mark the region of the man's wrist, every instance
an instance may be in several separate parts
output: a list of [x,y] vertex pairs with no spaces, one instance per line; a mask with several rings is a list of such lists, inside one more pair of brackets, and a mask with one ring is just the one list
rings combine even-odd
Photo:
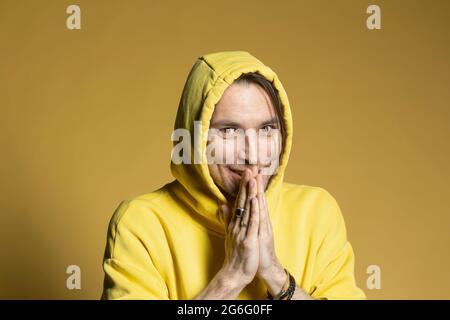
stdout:
[[218,274],[218,278],[217,279],[220,286],[225,287],[230,290],[236,290],[240,292],[241,291],[248,285],[248,281],[238,272],[232,272],[226,268],[222,268],[219,272]]
[[278,294],[282,289],[287,280],[288,276],[285,271],[285,269],[280,265],[282,264],[276,264],[268,270],[262,273],[260,278],[263,280],[266,285],[267,289],[272,296],[274,296]]

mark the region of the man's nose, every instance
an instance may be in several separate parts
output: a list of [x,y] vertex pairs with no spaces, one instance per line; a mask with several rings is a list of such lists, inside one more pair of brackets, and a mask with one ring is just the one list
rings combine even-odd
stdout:
[[240,159],[242,163],[242,161],[247,165],[257,165],[258,163],[258,143],[256,135],[251,133],[247,133],[245,137],[245,143],[243,147],[238,153]]

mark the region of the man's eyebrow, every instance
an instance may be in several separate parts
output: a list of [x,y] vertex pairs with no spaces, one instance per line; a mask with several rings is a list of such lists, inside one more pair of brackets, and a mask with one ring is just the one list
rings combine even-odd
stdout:
[[217,126],[221,126],[236,127],[240,127],[240,124],[236,122],[228,120],[222,120],[220,121],[214,121],[212,124],[212,125]]
[[279,122],[277,117],[272,117],[272,118],[263,122],[260,126],[263,127],[269,125],[277,124],[277,126]]
[[[211,125],[215,126],[226,127],[224,126],[231,127],[238,127],[242,126],[238,123],[233,121],[227,120],[222,120],[218,121],[214,121]],[[278,118],[274,117],[264,121],[260,124],[260,127],[263,127],[269,125],[277,124],[279,123]]]

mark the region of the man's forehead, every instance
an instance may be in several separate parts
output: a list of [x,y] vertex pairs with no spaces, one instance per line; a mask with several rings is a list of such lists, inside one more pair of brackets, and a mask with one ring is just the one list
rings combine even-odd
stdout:
[[268,96],[263,89],[256,86],[250,87],[249,85],[245,85],[238,88],[229,87],[222,98],[216,106],[211,121],[214,124],[224,123],[243,124],[247,125],[251,124],[255,125],[259,125],[263,123],[271,123],[276,122],[277,118],[275,109]]

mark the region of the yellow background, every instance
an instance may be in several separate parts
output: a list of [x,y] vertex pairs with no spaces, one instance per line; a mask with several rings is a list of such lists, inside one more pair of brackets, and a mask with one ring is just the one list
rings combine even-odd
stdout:
[[[169,169],[171,145],[170,136],[184,80],[196,58],[205,53],[226,50],[247,50],[275,70],[284,84],[291,102],[294,119],[294,143],[286,181],[324,187],[335,196],[342,209],[356,256],[356,278],[369,298],[450,298],[450,187],[450,125],[450,49],[450,1],[136,1],[46,1],[0,0],[0,141],[1,145],[0,188],[0,298],[25,298],[98,299],[101,293],[103,277],[101,266],[108,220],[121,200],[151,191],[172,179]],[[383,29],[371,31],[366,28],[366,7],[371,4],[381,5]],[[81,5],[82,30],[66,29],[66,7],[71,4]],[[66,266],[78,264],[82,271],[81,290],[66,290]],[[366,268],[373,264],[381,266],[381,290],[366,290]]]

